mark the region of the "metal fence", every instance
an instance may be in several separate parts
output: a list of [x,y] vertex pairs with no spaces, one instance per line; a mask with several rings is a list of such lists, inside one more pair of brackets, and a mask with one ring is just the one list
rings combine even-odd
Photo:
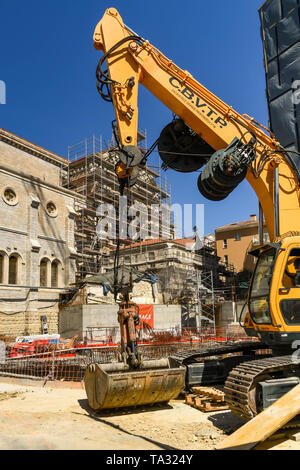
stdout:
[[[0,376],[34,378],[46,381],[70,381],[79,382],[83,380],[86,367],[90,362],[109,363],[118,361],[121,350],[117,335],[112,334],[112,329],[95,329],[76,335],[72,347],[68,347],[70,340],[66,343],[53,343],[41,340],[27,342],[21,339],[16,343],[6,343],[6,360],[0,366]],[[193,350],[198,350],[209,345],[219,344],[221,342],[250,340],[239,331],[231,332],[227,329],[198,330],[194,328],[184,328],[186,329],[156,330],[139,332],[139,349],[144,360],[163,358],[182,351]]]
[[[213,341],[249,340],[249,338],[244,331],[238,324],[234,327],[203,328],[189,327],[162,329],[145,329],[137,330],[137,336],[139,344],[149,344],[173,342],[182,342],[197,343]],[[79,336],[85,344],[92,344],[112,346],[117,345],[120,341],[120,331],[119,327],[104,328],[100,327],[89,327],[86,331],[81,333]]]
[[[109,363],[118,361],[121,346],[117,346],[101,347],[83,347],[60,351],[56,350],[49,352],[36,353],[32,355],[13,357],[7,357],[5,363],[0,364],[0,376],[4,376],[28,378],[38,378],[44,380],[73,381],[77,382],[83,380],[86,367],[90,362]],[[199,345],[193,344],[192,346],[188,343],[183,344],[175,343],[160,343],[162,344],[142,345],[139,346],[141,354],[145,360],[166,357],[181,350],[193,349],[199,349]]]

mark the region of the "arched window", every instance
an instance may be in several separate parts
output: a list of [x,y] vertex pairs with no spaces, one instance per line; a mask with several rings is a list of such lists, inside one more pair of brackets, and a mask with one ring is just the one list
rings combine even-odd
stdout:
[[50,282],[49,277],[48,266],[50,262],[48,259],[44,258],[43,258],[40,263],[40,285],[41,287],[45,287],[49,286]]
[[51,287],[60,287],[61,283],[61,264],[58,260],[54,260],[51,265]]
[[19,270],[19,257],[16,255],[11,255],[9,259],[9,269],[8,284],[10,284],[14,285],[18,284]]

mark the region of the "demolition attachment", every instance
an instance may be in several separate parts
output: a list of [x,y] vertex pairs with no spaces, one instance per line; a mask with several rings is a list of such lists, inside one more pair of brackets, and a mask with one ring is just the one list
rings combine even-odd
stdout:
[[198,188],[201,194],[206,198],[213,201],[217,201],[225,199],[243,180],[246,176],[247,170],[250,164],[256,157],[253,147],[253,142],[246,144],[242,143],[239,139],[235,138],[232,142],[226,149],[222,149],[216,152],[212,155],[198,179]]
[[163,166],[181,172],[193,172],[198,170],[207,162],[214,151],[199,135],[186,125],[182,119],[176,118],[163,129],[158,140],[158,148],[159,154],[163,162]]

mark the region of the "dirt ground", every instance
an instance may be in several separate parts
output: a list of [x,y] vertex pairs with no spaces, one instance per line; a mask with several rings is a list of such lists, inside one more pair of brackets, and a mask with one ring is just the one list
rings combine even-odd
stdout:
[[[204,413],[185,404],[182,399],[172,401],[167,405],[141,408],[133,411],[120,411],[114,414],[107,412],[97,415],[89,409],[84,388],[74,389],[65,388],[57,389],[47,384],[44,388],[40,382],[31,385],[19,385],[0,378],[0,450],[46,450],[50,449],[61,450],[159,450],[213,450],[227,436],[244,423],[227,411]],[[292,448],[285,445],[285,449]]]

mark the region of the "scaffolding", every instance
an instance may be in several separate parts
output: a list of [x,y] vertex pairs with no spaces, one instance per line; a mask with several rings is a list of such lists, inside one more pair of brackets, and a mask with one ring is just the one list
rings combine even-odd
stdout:
[[[111,260],[116,247],[116,239],[119,229],[119,194],[119,185],[115,170],[115,166],[118,161],[117,150],[113,135],[108,145],[104,145],[102,136],[98,137],[93,136],[74,145],[68,146],[68,171],[64,182],[64,186],[84,196],[86,204],[76,203],[75,234],[75,244],[78,255],[77,270],[76,276],[77,280],[82,279],[87,275],[93,275],[104,271]],[[169,183],[159,167],[150,166],[140,169],[137,182],[133,188],[126,188],[124,194],[127,198],[127,208],[135,204],[144,204],[138,213],[141,220],[143,214],[149,228],[152,220],[158,228],[158,237],[166,237],[168,226],[160,211],[156,216],[151,210],[152,206],[163,206],[171,218],[171,188]],[[103,232],[99,233],[99,222],[104,216],[115,228],[115,237],[108,236]],[[113,207],[116,215],[115,222],[109,214],[100,214],[98,209],[101,204],[106,204]],[[130,221],[126,218],[127,229],[126,237],[121,238],[124,246],[141,240],[141,235],[135,240],[130,239],[128,232]],[[139,146],[146,151],[147,139],[146,131],[139,131]],[[174,236],[174,226],[171,222],[171,236]],[[143,233],[142,228],[140,225],[139,232]]]

